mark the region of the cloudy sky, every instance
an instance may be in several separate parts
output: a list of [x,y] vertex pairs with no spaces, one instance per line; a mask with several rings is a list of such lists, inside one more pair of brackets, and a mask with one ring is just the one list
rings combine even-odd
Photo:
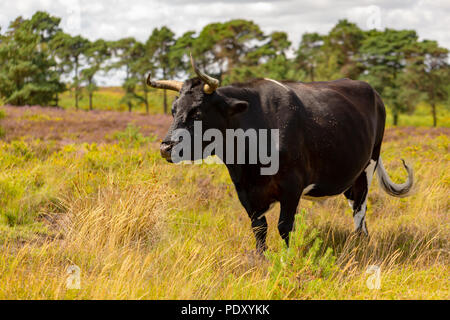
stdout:
[[129,36],[133,36],[142,41],[146,40],[153,28],[167,25],[178,35],[189,30],[199,31],[205,25],[211,22],[224,21],[234,18],[241,18],[253,20],[266,32],[277,30],[286,31],[294,45],[298,45],[302,34],[307,31],[324,33],[328,32],[339,19],[346,18],[358,24],[362,29],[381,28],[415,29],[421,39],[429,39],[438,40],[441,46],[450,47],[450,0],[381,0],[377,1],[325,0],[277,0],[273,1],[253,0],[174,0],[168,1],[144,0],[3,0],[0,3],[0,25],[3,31],[13,19],[20,15],[29,18],[36,10],[44,10],[62,18],[62,26],[65,31],[72,34],[80,34],[92,40],[99,38],[113,40]]

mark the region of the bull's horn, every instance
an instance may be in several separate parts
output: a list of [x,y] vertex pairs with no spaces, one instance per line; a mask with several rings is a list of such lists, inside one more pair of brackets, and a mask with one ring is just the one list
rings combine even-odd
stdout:
[[191,53],[190,54],[190,58],[192,66],[195,72],[199,78],[205,82],[204,89],[203,89],[205,93],[210,94],[211,94],[218,88],[219,84],[219,80],[209,76],[198,69],[195,63]]
[[183,85],[183,82],[174,80],[151,80],[151,74],[149,74],[147,80],[147,85],[154,88],[160,89],[164,89],[176,91],[180,91]]

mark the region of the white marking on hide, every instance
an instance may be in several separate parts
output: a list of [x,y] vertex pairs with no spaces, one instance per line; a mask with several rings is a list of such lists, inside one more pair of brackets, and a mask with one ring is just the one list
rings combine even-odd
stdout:
[[373,160],[370,160],[370,162],[366,169],[365,168],[367,183],[367,188],[368,190],[370,186],[372,181],[376,165],[377,162]]
[[355,230],[362,228],[363,232],[367,235],[367,231],[365,225],[365,217],[367,206],[366,202],[367,200],[367,196],[366,199],[362,205],[360,210],[356,213],[354,215],[354,220]]
[[258,220],[265,216],[269,210],[267,211],[261,215],[257,218]]
[[271,203],[273,204],[270,204],[269,208],[262,214],[257,218],[258,220],[265,216],[268,212],[270,212],[275,205],[275,203]]
[[313,184],[309,185],[303,190],[302,195],[304,195],[308,193],[313,189],[314,189],[315,185],[316,184]]
[[312,185],[309,185],[303,190],[301,198],[307,200],[316,202],[317,201],[323,201],[329,198],[334,197],[337,195],[330,196],[326,196],[318,197],[308,196],[307,194],[317,186],[314,184],[310,184]]
[[303,198],[302,199],[308,200],[310,201],[319,202],[324,201],[330,198],[335,197],[338,195],[326,196],[318,197],[314,197],[305,195],[301,197]]
[[264,78],[264,80],[270,81],[280,86],[289,91],[289,88],[287,87],[283,84],[275,80],[267,78]]
[[348,200],[348,203],[352,210],[353,210],[354,201],[352,200]]
[[372,180],[377,162],[371,159],[369,164],[365,170],[367,183],[367,193],[363,203],[361,206],[360,210],[354,214],[354,218],[355,230],[357,230],[361,228],[363,232],[367,235],[368,234],[365,223],[365,217],[367,209],[367,203],[368,193]]

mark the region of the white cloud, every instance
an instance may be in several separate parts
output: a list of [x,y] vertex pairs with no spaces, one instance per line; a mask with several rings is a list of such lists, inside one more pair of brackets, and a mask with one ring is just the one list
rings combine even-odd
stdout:
[[0,26],[5,29],[8,23],[20,15],[28,18],[37,10],[45,10],[63,18],[63,27],[78,9],[81,14],[81,33],[92,39],[103,37],[112,40],[127,36],[134,36],[140,40],[145,40],[154,27],[167,25],[179,35],[188,30],[200,30],[205,24],[216,21],[224,21],[234,18],[242,18],[254,20],[267,32],[275,30],[283,30],[288,32],[291,40],[297,45],[303,32],[310,31],[327,32],[339,19],[346,18],[356,22],[362,29],[371,26],[370,21],[374,8],[379,8],[381,27],[416,29],[420,37],[439,40],[442,46],[450,47],[450,36],[446,31],[450,22],[450,1],[425,1],[421,0],[403,1],[380,0],[376,1],[352,1],[312,0],[306,1],[284,0],[275,1],[247,0],[216,1],[212,0],[192,0],[188,2],[181,0],[168,1],[144,0],[127,1],[117,0],[60,0],[56,1],[44,0],[16,0],[12,3],[3,0],[0,6]]
[[[153,28],[167,25],[178,35],[189,30],[199,31],[205,24],[237,18],[249,19],[259,24],[265,33],[277,30],[286,31],[294,45],[297,46],[303,33],[315,31],[322,33],[328,32],[339,19],[346,18],[357,23],[363,30],[379,22],[380,28],[412,29],[416,30],[420,38],[438,40],[441,46],[450,47],[450,34],[447,30],[450,23],[450,1],[402,0],[398,1],[386,0],[371,1],[367,0],[354,1],[310,0],[299,1],[293,0],[266,1],[260,0],[192,0],[188,1],[182,0],[163,1],[151,0],[60,0],[56,1],[42,0],[14,0],[0,2],[0,27],[5,30],[10,21],[21,15],[28,18],[37,10],[44,10],[63,18],[62,25],[65,28],[75,21],[75,28],[65,30],[71,33],[79,31],[85,36],[92,40],[99,38],[114,40],[124,37],[133,36],[142,41],[147,39]],[[78,30],[74,16],[79,12],[81,19]],[[374,18],[374,9],[379,12],[379,19]]]
[[[19,15],[28,17],[37,10],[46,10],[67,20],[74,6],[79,4],[81,12],[83,27],[82,32],[92,37],[111,37],[117,39],[123,36],[123,31],[136,30],[136,38],[147,36],[138,30],[146,30],[163,25],[168,25],[179,34],[190,29],[200,29],[206,22],[223,21],[233,18],[243,18],[255,20],[264,30],[287,30],[293,42],[297,42],[304,30],[325,32],[340,19],[346,17],[355,21],[363,28],[365,28],[374,5],[380,7],[383,26],[390,27],[416,29],[422,37],[433,38],[433,32],[438,33],[448,27],[450,8],[449,1],[390,1],[386,0],[372,1],[341,1],[321,0],[299,1],[290,0],[272,1],[250,0],[217,1],[197,0],[187,2],[179,0],[169,2],[138,0],[133,1],[105,0],[94,1],[90,0],[61,0],[57,1],[41,0],[16,0],[13,4],[4,2],[0,6],[1,18],[0,23],[4,29],[7,23]],[[99,24],[109,24],[110,28],[98,28]],[[450,41],[444,38],[444,45],[450,47]],[[100,30],[108,30],[107,34],[102,34]]]

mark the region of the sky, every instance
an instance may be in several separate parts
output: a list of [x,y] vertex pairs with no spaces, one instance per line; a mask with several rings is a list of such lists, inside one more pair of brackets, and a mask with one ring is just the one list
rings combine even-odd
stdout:
[[347,18],[364,30],[374,28],[415,29],[421,39],[437,40],[440,45],[450,49],[450,0],[385,0],[371,1],[361,0],[357,1],[343,0],[277,0],[273,1],[251,0],[174,0],[168,1],[140,0],[3,0],[0,3],[0,27],[4,31],[10,22],[18,16],[28,18],[39,9],[62,18],[62,29],[73,35],[80,34],[92,40],[100,38],[111,40],[132,36],[141,41],[145,41],[155,27],[168,26],[179,36],[188,30],[199,31],[207,24],[213,22],[221,22],[237,18],[252,20],[259,25],[264,32],[286,31],[295,48],[300,41],[302,34],[306,32],[327,33],[340,19]]

